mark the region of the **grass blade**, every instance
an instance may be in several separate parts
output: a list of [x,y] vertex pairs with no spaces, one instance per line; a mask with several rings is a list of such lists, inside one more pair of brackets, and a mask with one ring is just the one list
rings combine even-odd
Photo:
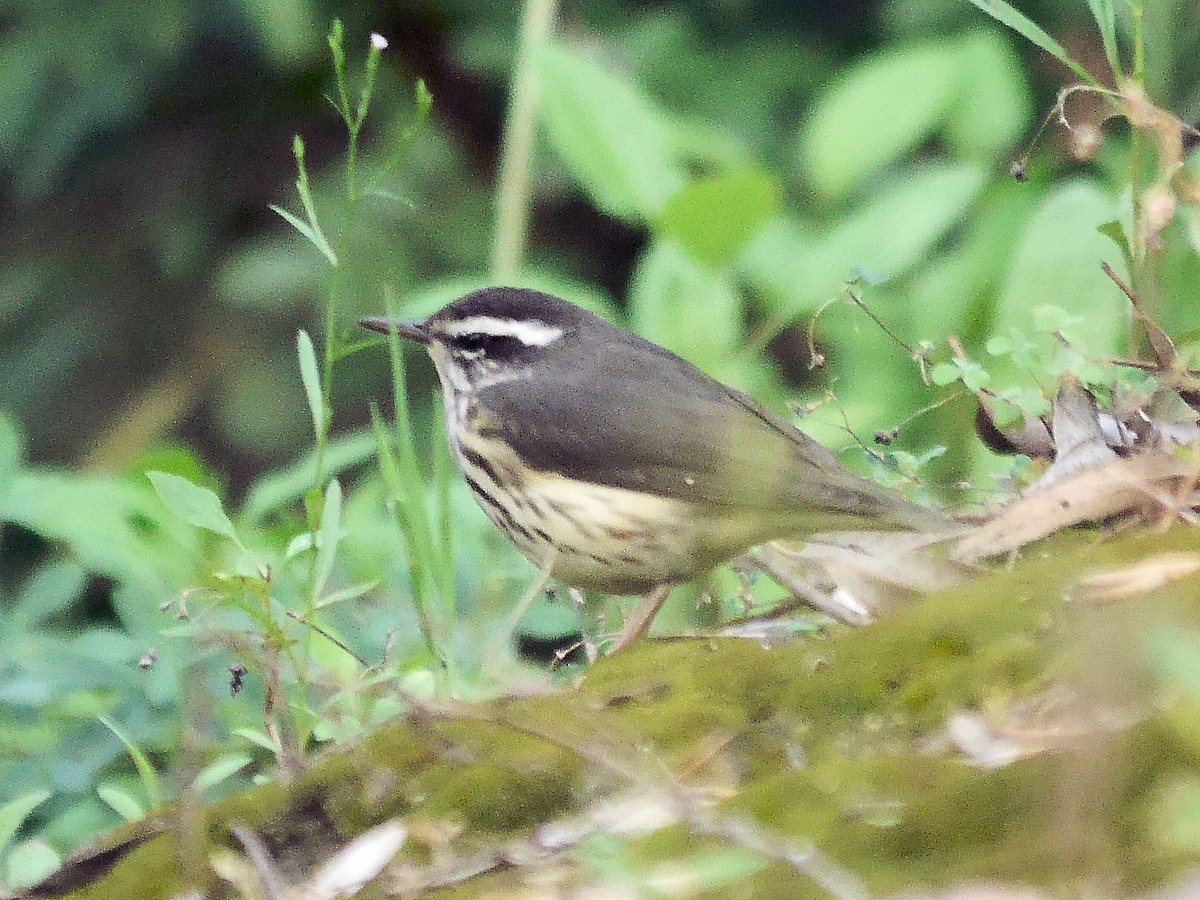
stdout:
[[1018,33],[1063,63],[1078,77],[1086,83],[1095,87],[1101,86],[1091,74],[1068,54],[1065,48],[1039,26],[1004,0],[968,0],[982,11]]
[[1100,31],[1107,58],[1115,80],[1119,86],[1123,76],[1123,71],[1120,59],[1116,35],[1116,20],[1113,0],[1088,0],[1088,5]]

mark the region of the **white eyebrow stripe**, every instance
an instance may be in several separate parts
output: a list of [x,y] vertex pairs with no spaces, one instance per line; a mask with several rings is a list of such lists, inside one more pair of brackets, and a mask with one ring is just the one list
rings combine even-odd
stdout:
[[465,319],[437,324],[437,328],[444,334],[450,336],[461,336],[475,334],[515,338],[527,346],[545,347],[561,338],[564,334],[563,329],[535,319],[520,320],[500,318],[489,316],[473,316]]

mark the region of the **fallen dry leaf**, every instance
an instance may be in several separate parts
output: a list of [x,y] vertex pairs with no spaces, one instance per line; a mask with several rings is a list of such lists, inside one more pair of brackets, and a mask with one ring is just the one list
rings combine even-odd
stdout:
[[1069,598],[1088,603],[1099,603],[1123,600],[1143,595],[1200,571],[1200,554],[1184,551],[1178,551],[1155,555],[1130,565],[1097,571],[1081,579]]

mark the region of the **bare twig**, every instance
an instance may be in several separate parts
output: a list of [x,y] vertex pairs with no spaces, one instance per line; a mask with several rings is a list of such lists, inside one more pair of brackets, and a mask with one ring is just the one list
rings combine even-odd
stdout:
[[896,343],[903,348],[914,358],[923,360],[927,357],[924,352],[910,344],[893,331],[875,312],[870,309],[852,287],[847,286],[844,293],[850,300],[855,305],[867,315],[876,325]]
[[1112,268],[1107,262],[1101,262],[1101,269],[1127,297],[1136,317],[1144,329],[1158,368],[1165,370],[1174,368],[1177,358],[1175,347],[1171,339],[1163,329],[1159,326],[1145,309],[1136,293]]

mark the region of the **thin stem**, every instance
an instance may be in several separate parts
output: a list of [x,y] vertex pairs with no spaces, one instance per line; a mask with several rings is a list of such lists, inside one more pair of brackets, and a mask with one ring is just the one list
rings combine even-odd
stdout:
[[[1130,251],[1131,279],[1133,290],[1144,299],[1154,295],[1148,280],[1147,257],[1147,227],[1143,178],[1145,142],[1141,128],[1133,127],[1130,133],[1130,175],[1132,218],[1132,231]],[[1130,2],[1129,6],[1133,25],[1133,66],[1129,82],[1140,90],[1144,89],[1145,78],[1144,10],[1141,2]],[[1127,352],[1132,356],[1138,355],[1140,343],[1137,329],[1131,327],[1127,342]]]
[[1132,0],[1129,4],[1133,22],[1133,79],[1140,84],[1144,82],[1145,72],[1144,14],[1144,8],[1141,0]]
[[520,42],[515,62],[509,105],[504,129],[498,179],[495,232],[491,265],[493,276],[501,280],[509,280],[521,266],[527,235],[531,196],[530,175],[539,86],[535,60],[537,52],[551,34],[558,0],[526,0],[522,22]]
[[322,391],[325,413],[325,423],[317,435],[314,472],[314,487],[320,488],[324,481],[324,460],[331,425],[333,373],[335,363],[344,353],[337,327],[342,283],[342,264],[350,241],[352,229],[361,197],[358,182],[358,138],[362,120],[347,119],[348,141],[345,175],[346,180],[344,212],[336,243],[336,255],[338,262],[332,266],[325,308],[324,352],[322,356]]

